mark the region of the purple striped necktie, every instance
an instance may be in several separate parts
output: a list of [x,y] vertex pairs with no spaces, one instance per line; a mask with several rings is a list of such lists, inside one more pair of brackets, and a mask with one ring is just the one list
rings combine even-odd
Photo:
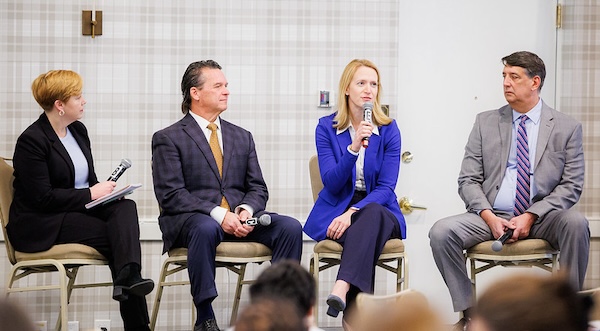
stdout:
[[530,205],[530,168],[529,151],[527,134],[525,124],[528,119],[527,115],[522,115],[519,117],[520,121],[517,131],[517,172],[516,191],[514,207],[514,214],[515,216],[523,214]]

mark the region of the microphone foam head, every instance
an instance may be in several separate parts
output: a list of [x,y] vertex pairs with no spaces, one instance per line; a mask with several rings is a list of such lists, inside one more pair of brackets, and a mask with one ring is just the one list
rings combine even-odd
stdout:
[[264,226],[267,226],[271,224],[271,216],[268,214],[264,214],[259,217],[259,223]]
[[498,252],[502,250],[502,246],[503,246],[502,242],[498,241],[494,241],[491,247],[493,251]]
[[121,163],[125,169],[126,169],[130,168],[132,164],[130,160],[130,159],[125,158],[121,160]]
[[369,102],[365,102],[363,105],[363,110],[367,110],[366,109],[372,110],[373,108],[373,103]]

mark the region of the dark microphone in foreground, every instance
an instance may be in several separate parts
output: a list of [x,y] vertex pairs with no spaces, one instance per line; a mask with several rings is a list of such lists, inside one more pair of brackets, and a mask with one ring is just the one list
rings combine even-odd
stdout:
[[127,169],[131,167],[131,161],[128,159],[124,158],[119,165],[113,172],[107,180],[116,182],[125,171]]
[[[367,123],[372,123],[372,115],[373,105],[371,102],[367,102],[363,104],[363,115],[364,121],[369,122]],[[363,138],[362,144],[364,148],[367,148],[369,144],[369,137],[364,137],[366,138]]]
[[271,216],[268,214],[264,214],[259,217],[250,218],[245,221],[245,225],[255,226],[259,224],[265,226],[267,226],[271,224]]
[[514,229],[508,229],[502,236],[492,243],[492,247],[491,245],[493,251],[498,252],[502,250],[503,245],[508,239],[512,237]]

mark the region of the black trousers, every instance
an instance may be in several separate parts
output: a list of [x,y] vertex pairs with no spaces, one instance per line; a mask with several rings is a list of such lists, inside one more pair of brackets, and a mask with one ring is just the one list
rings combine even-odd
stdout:
[[[135,201],[126,199],[122,199],[82,212],[68,212],[63,221],[56,244],[75,243],[84,244],[93,247],[108,259],[113,279],[126,264],[135,263],[141,266],[141,248],[139,239],[140,235],[138,216]],[[145,297],[131,295],[128,300],[120,302],[120,311],[124,324],[125,330],[145,329],[149,323],[148,311]]]

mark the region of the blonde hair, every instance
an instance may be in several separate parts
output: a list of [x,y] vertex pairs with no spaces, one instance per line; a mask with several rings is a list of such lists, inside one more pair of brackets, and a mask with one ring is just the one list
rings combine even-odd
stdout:
[[333,127],[342,129],[348,127],[350,124],[350,110],[348,104],[348,96],[346,95],[346,91],[350,85],[353,78],[358,68],[364,66],[374,69],[377,74],[378,93],[373,103],[373,112],[372,116],[373,124],[376,126],[387,125],[393,121],[381,110],[380,97],[382,90],[380,79],[379,71],[373,62],[365,59],[353,59],[345,68],[339,82],[339,87],[337,104],[338,106],[337,113],[334,118],[334,122]]
[[83,81],[80,75],[73,71],[67,70],[52,70],[40,75],[33,81],[31,88],[33,95],[38,104],[46,111],[48,111],[52,109],[56,100],[67,102],[71,96],[81,95]]

